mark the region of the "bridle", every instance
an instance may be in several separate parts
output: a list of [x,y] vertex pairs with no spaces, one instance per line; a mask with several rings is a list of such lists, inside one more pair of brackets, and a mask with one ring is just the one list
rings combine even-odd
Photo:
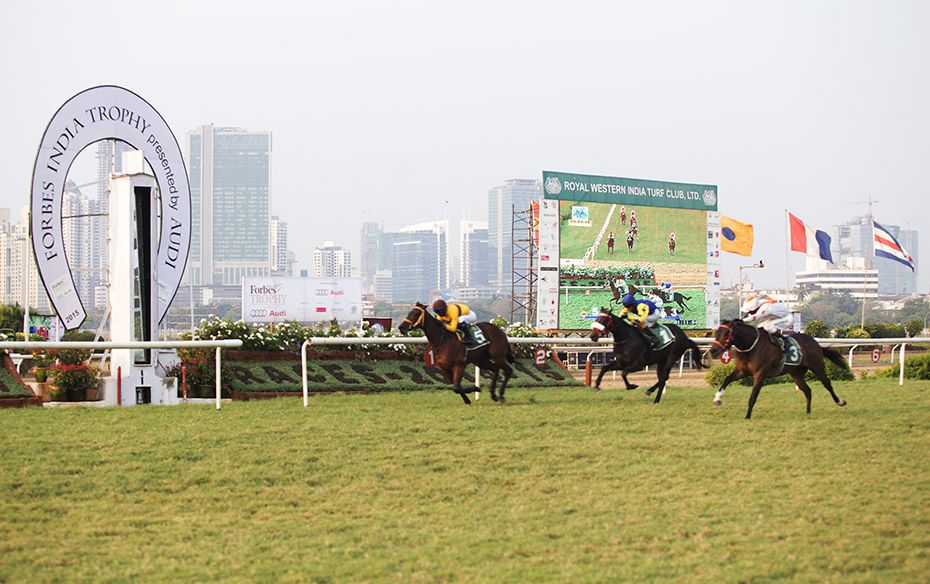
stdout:
[[413,309],[420,311],[419,317],[414,321],[410,321],[409,317],[404,319],[403,322],[409,324],[412,328],[416,328],[422,324],[424,320],[426,311],[425,308],[418,306],[414,306]]
[[608,318],[607,325],[602,324],[599,322],[599,319],[592,323],[591,328],[598,331],[598,337],[610,331],[607,329],[612,329],[612,322],[615,317],[612,313],[606,312],[601,312],[598,318],[606,316]]
[[722,351],[725,351],[732,347],[734,351],[741,352],[748,352],[752,351],[758,342],[760,337],[759,329],[755,328],[756,337],[753,343],[746,349],[742,349],[735,344],[734,339],[733,329],[731,324],[721,324],[719,328],[727,330],[726,336],[723,343],[722,343],[715,338],[711,346],[719,346]]

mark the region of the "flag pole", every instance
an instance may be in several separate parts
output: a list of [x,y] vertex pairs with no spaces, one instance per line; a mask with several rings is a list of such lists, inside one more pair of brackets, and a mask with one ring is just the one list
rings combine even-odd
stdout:
[[788,213],[787,209],[784,209],[784,219],[786,243],[785,247],[786,263],[785,271],[786,273],[786,293],[790,291],[790,240],[788,220]]

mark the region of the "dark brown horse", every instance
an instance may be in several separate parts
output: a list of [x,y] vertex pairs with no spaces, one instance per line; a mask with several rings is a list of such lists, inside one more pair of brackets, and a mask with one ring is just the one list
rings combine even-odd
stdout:
[[691,351],[692,365],[699,369],[702,367],[700,349],[678,326],[670,324],[666,325],[673,334],[675,340],[667,346],[656,350],[650,349],[642,333],[624,319],[603,308],[592,329],[591,339],[596,340],[609,333],[614,335],[614,360],[606,364],[599,373],[594,388],[599,389],[604,373],[619,369],[627,390],[635,390],[638,386],[629,382],[627,378],[628,374],[642,369],[647,365],[656,365],[658,381],[646,391],[646,395],[650,395],[658,388],[654,403],[659,403],[672,368],[685,352]]
[[[424,304],[416,303],[399,327],[399,331],[405,335],[412,329],[419,328],[423,330],[434,352],[436,365],[444,374],[447,380],[453,384],[453,391],[461,396],[467,406],[471,403],[466,393],[473,389],[462,389],[461,384],[466,364],[474,364],[481,368],[492,372],[492,379],[490,388],[491,396],[494,401],[504,402],[504,395],[507,384],[514,372],[510,365],[514,360],[506,334],[498,327],[490,323],[484,322],[476,323],[490,344],[468,351],[455,333],[448,331],[443,323],[433,316]],[[500,370],[504,373],[499,395],[495,392]],[[478,387],[473,391],[481,391]]]
[[784,374],[790,375],[798,388],[804,394],[807,404],[807,414],[811,413],[811,390],[804,377],[808,370],[812,371],[828,391],[837,405],[845,406],[846,402],[837,396],[825,371],[825,357],[843,369],[848,369],[848,365],[841,355],[833,349],[821,347],[814,338],[802,333],[793,334],[801,349],[801,366],[784,366],[781,349],[768,331],[747,324],[738,319],[731,321],[723,321],[715,333],[715,338],[711,350],[711,356],[716,358],[728,349],[735,367],[715,395],[714,405],[719,406],[724,391],[729,384],[745,377],[752,376],[754,381],[745,418],[750,420],[753,408],[765,379]]
[[669,254],[674,255],[676,247],[676,240],[674,237],[670,237],[668,241]]

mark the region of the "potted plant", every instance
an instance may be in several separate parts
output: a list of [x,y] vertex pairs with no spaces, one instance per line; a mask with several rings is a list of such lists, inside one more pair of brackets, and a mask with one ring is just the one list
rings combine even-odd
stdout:
[[38,350],[32,351],[33,365],[32,371],[37,383],[44,383],[47,379],[47,368],[54,363],[54,359],[44,351]]
[[87,364],[90,358],[90,350],[57,350],[50,352],[56,359],[56,364],[49,368],[50,394],[59,397],[54,401],[60,401],[62,390],[67,396],[68,401],[94,401],[98,399],[98,369]]

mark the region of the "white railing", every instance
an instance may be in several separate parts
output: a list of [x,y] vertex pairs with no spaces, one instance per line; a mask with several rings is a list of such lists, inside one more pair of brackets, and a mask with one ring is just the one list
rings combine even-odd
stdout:
[[[309,404],[309,395],[307,377],[307,350],[311,345],[328,346],[367,345],[393,345],[398,344],[429,345],[427,337],[314,337],[306,340],[301,347],[302,381],[303,403],[306,408]],[[900,345],[899,358],[900,370],[899,385],[903,385],[904,375],[905,348],[907,344],[930,343],[930,337],[916,337],[912,338],[856,339],[815,338],[821,346],[834,347],[850,346],[854,349],[861,345],[872,346],[886,344]],[[587,349],[593,352],[606,352],[610,349],[594,349],[599,345],[610,345],[614,340],[610,337],[603,337],[596,341],[586,337],[571,338],[567,337],[508,337],[510,344],[528,344],[544,346],[555,346],[583,350]],[[690,338],[699,346],[710,346],[715,340],[709,337],[694,337]],[[679,376],[682,375],[684,357],[683,355],[679,365]],[[585,367],[590,368],[590,354]],[[852,367],[851,354],[849,360]]]
[[88,349],[92,350],[125,349],[166,349],[189,348],[215,348],[216,363],[215,368],[216,410],[221,409],[221,349],[226,348],[238,348],[242,346],[242,340],[236,339],[227,339],[225,340],[167,341],[125,342],[66,341],[52,342],[12,341],[0,341],[0,349],[20,349],[25,350],[48,349]]

